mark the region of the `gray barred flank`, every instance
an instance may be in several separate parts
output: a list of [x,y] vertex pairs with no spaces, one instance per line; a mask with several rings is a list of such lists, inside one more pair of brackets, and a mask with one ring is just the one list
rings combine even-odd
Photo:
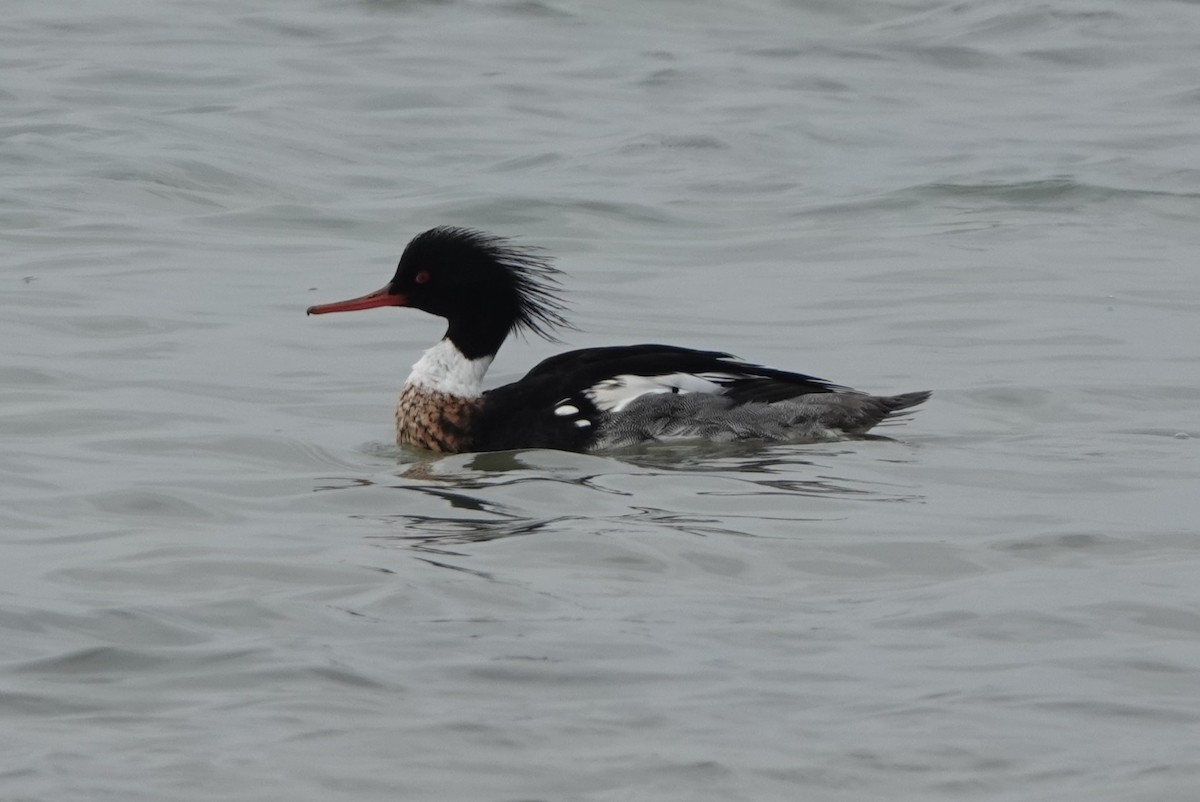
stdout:
[[929,392],[917,392],[891,396],[876,396],[851,391],[807,394],[792,399],[770,403],[760,402],[739,403],[727,397],[707,394],[645,394],[618,412],[605,413],[600,425],[595,448],[614,448],[648,441],[699,438],[720,442],[754,439],[783,442],[831,442],[862,435],[881,422],[926,400]]

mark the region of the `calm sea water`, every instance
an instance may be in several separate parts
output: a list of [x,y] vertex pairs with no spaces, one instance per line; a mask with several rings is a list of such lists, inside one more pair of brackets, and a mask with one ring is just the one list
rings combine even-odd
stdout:
[[[0,798],[16,800],[1032,800],[1181,800],[1200,794],[1200,279],[1200,5],[1182,2],[943,3],[931,0],[682,2],[109,2],[9,3],[0,26],[0,718]],[[442,333],[437,320],[398,310],[306,320],[303,308],[381,286],[409,237],[436,223],[474,226],[545,247],[568,273],[578,331],[570,347],[655,340],[716,349],[878,392],[934,389],[934,400],[890,441],[761,448],[669,447],[599,457],[540,451],[424,460],[391,445],[391,404],[410,363]],[[564,346],[510,342],[491,374],[499,384]]]

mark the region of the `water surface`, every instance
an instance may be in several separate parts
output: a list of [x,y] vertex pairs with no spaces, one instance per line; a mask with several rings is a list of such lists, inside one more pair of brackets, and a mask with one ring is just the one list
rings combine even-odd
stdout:
[[[0,717],[0,797],[31,800],[348,799],[546,800],[1183,799],[1200,784],[1200,607],[1198,543],[1200,144],[1200,8],[1190,3],[711,2],[589,5],[567,2],[14,3],[4,16],[0,140]],[[652,340],[715,349],[877,392],[936,391],[926,409],[886,440],[811,446],[657,447],[603,456],[532,451],[427,460],[390,445],[391,404],[410,363],[442,333],[438,322],[407,309],[306,320],[304,307],[381,286],[410,236],[437,223],[474,226],[545,247],[569,274],[576,347]],[[562,345],[515,341],[501,351],[489,380],[509,381]]]

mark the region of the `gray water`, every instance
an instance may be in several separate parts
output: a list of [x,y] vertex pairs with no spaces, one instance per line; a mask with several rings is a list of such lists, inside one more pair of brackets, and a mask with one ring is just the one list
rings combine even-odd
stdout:
[[[1164,0],[611,2],[109,2],[7,3],[0,38],[0,799],[69,800],[1179,800],[1200,795],[1200,411],[1200,4]],[[410,363],[441,334],[440,322],[409,309],[305,319],[304,307],[377,289],[411,235],[435,224],[469,225],[545,247],[567,273],[577,331],[564,344],[512,341],[488,379],[506,382],[560,348],[653,340],[716,349],[879,393],[934,389],[934,399],[889,441],[741,448],[663,447],[598,457],[539,451],[427,460],[391,444],[391,404]]]

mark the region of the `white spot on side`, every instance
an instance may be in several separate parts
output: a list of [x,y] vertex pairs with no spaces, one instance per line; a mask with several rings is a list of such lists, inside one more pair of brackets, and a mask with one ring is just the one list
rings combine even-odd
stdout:
[[579,428],[586,428],[592,425],[591,421],[584,419],[576,420],[574,425]]
[[739,377],[734,374],[714,373],[701,374],[679,373],[656,376],[619,375],[598,383],[585,392],[600,411],[611,412],[620,412],[636,399],[646,394],[669,393],[701,393],[720,394],[724,389],[725,384]]
[[463,398],[476,398],[481,394],[483,379],[492,361],[492,355],[472,360],[466,358],[451,341],[444,339],[423,354],[413,367],[406,384]]
[[573,405],[565,404],[555,408],[554,413],[557,416],[565,416],[574,415],[579,413],[579,409]]

